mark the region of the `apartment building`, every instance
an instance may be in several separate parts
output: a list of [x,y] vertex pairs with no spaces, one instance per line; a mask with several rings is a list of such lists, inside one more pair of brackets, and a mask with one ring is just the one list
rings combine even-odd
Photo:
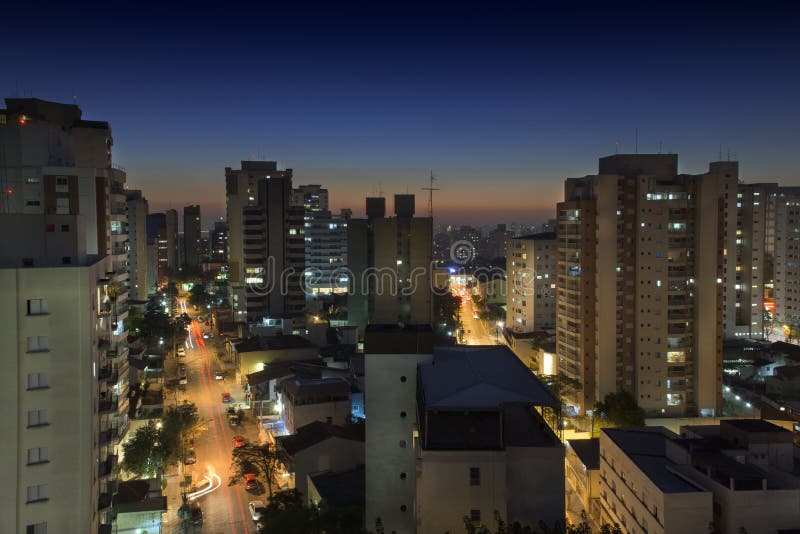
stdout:
[[[772,293],[774,300],[774,316],[781,327],[797,328],[800,323],[800,187],[781,187],[774,194],[775,217],[774,232],[774,275]],[[768,241],[768,246],[773,244]]]
[[129,245],[129,275],[130,297],[135,300],[146,300],[151,283],[148,278],[148,257],[147,220],[149,208],[147,199],[143,196],[141,190],[128,190],[126,195]]
[[496,510],[506,520],[537,526],[540,520],[550,524],[564,518],[564,448],[548,423],[560,404],[507,347],[431,346],[431,328],[390,325],[369,325],[365,336],[366,406],[366,526],[371,529],[379,517],[386,531],[400,534],[456,532],[464,528],[464,516],[474,524],[492,526]]
[[800,480],[794,472],[792,432],[762,420],[745,419],[741,420],[722,420],[719,425],[682,426],[680,436],[660,427],[602,429],[600,439],[601,499],[605,520],[618,522],[627,533],[677,533],[698,531],[702,525],[724,534],[738,534],[744,531],[757,534],[776,534],[796,529],[800,515]]
[[128,405],[127,350],[120,338],[126,333],[122,313],[127,305],[113,276],[113,256],[86,253],[86,220],[80,215],[19,215],[0,215],[0,225],[16,232],[4,232],[0,238],[0,290],[4,297],[0,306],[0,343],[6,364],[0,400],[11,414],[0,423],[3,440],[0,469],[4,483],[0,492],[5,525],[9,532],[100,532],[114,520],[111,508],[118,446],[126,431]]
[[523,333],[555,329],[556,295],[557,242],[555,233],[539,233],[509,239],[507,247],[506,264],[507,277],[506,328],[512,332]]
[[223,221],[216,221],[210,236],[211,257],[212,261],[224,263],[227,261],[228,237],[228,229],[227,222]]
[[[127,302],[129,287],[129,265],[126,173],[112,164],[112,134],[108,122],[84,120],[79,106],[29,99],[6,99],[6,109],[0,110],[0,142],[4,156],[4,172],[0,182],[5,193],[0,208],[4,228],[15,228],[4,234],[0,253],[6,266],[3,294],[16,296],[4,301],[5,353],[16,354],[17,371],[9,374],[8,390],[20,393],[5,404],[16,408],[20,414],[7,434],[20,436],[22,422],[29,421],[31,429],[40,427],[43,445],[29,445],[54,455],[41,463],[33,453],[31,465],[47,464],[39,472],[51,474],[53,493],[48,482],[35,483],[24,494],[18,482],[17,493],[2,502],[10,507],[6,515],[18,522],[18,532],[30,525],[23,520],[52,518],[55,530],[93,532],[112,523],[111,500],[115,486],[112,480],[117,445],[127,430]],[[18,472],[24,456],[21,439],[7,441],[16,448],[4,457],[15,460],[15,467],[7,472]],[[31,392],[22,395],[23,379]],[[84,480],[76,492],[73,480]],[[29,353],[46,356],[33,361]],[[60,467],[48,471],[58,458]],[[28,404],[37,391],[36,405]],[[48,312],[40,312],[46,299]]]
[[199,265],[202,256],[201,229],[201,214],[199,205],[190,205],[184,207],[183,212],[183,238],[184,259],[183,264],[193,267]]
[[228,231],[229,292],[237,323],[264,324],[276,316],[287,314],[302,314],[305,309],[305,300],[301,280],[305,264],[303,208],[292,205],[292,169],[278,170],[276,161],[242,161],[240,170],[225,168]]
[[384,197],[366,198],[366,219],[350,219],[347,230],[348,266],[353,275],[348,302],[348,321],[363,333],[367,324],[430,324],[432,313],[432,250],[433,246],[432,219],[428,217],[415,217],[415,195],[394,195],[394,217],[386,217],[386,202]]
[[165,212],[149,214],[147,218],[147,232],[148,242],[155,246],[150,250],[156,252],[155,262],[157,266],[158,277],[162,282],[172,273],[176,272],[179,266],[178,245],[178,233],[177,210],[170,209]]
[[738,163],[734,162],[712,162],[707,173],[695,175],[679,174],[677,154],[613,155],[600,159],[600,173],[595,175],[565,180],[565,201],[558,205],[557,357],[559,371],[583,383],[583,390],[570,402],[583,414],[597,399],[620,388],[633,392],[639,405],[650,415],[719,414],[721,407],[721,366],[724,301],[732,302],[735,271]]

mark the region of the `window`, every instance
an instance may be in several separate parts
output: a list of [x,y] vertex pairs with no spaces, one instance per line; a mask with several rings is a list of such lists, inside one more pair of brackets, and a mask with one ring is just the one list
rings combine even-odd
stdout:
[[26,206],[32,207],[41,205],[41,202],[38,200],[27,200],[26,202]]
[[470,486],[480,486],[480,467],[471,467],[469,471],[470,477]]
[[47,336],[31,336],[27,338],[27,352],[45,352],[49,350],[48,341]]
[[38,184],[40,183],[40,179],[37,177],[30,177],[25,179],[25,183],[28,184]]
[[65,225],[61,225],[61,231],[64,232],[69,232],[70,230],[70,226],[67,224],[63,224]]
[[49,462],[49,458],[48,451],[47,447],[37,447],[35,448],[28,449],[27,454],[27,464],[31,465]]
[[62,264],[66,265],[71,264],[71,257],[69,256],[64,256],[66,257],[62,257]]
[[27,315],[39,315],[48,313],[48,304],[46,299],[27,299]]
[[48,381],[48,377],[46,373],[28,373],[28,390],[42,389],[49,388]]
[[55,192],[62,193],[69,192],[69,182],[68,177],[64,176],[57,176],[56,181]]
[[27,491],[27,503],[30,503],[47,500],[48,498],[48,488],[46,484],[38,484],[40,485],[28,486]]
[[70,198],[56,198],[56,214],[70,214]]
[[26,530],[26,534],[47,534],[47,525],[46,521],[41,523],[27,525]]
[[47,414],[47,410],[40,409],[36,410],[28,410],[28,427],[45,426],[49,424]]
[[478,523],[481,521],[481,515],[480,510],[476,509],[472,509],[469,514],[470,520],[471,522]]

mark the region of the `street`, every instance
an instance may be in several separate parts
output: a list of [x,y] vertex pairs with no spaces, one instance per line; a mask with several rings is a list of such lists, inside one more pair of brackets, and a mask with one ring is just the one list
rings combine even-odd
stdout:
[[[223,392],[230,392],[234,402],[244,402],[242,388],[235,385],[235,379],[232,371],[227,372],[223,380],[215,380],[215,374],[220,364],[214,349],[203,338],[201,333],[209,328],[193,319],[185,345],[186,357],[178,358],[178,362],[185,363],[188,377],[185,392],[179,395],[179,402],[186,400],[197,405],[199,418],[207,423],[195,441],[197,461],[194,465],[182,466],[182,473],[191,474],[194,485],[201,489],[206,475],[218,474],[219,478],[209,476],[216,488],[196,498],[203,511],[204,521],[202,528],[197,527],[195,532],[214,533],[253,534],[257,531],[248,511],[248,501],[265,498],[252,495],[244,490],[242,481],[238,481],[232,486],[228,485],[234,435],[243,435],[250,441],[256,441],[258,435],[257,422],[247,414],[241,426],[231,427],[227,421],[226,410],[232,404],[222,404],[221,399]],[[180,497],[175,498],[175,490],[181,477],[175,476],[170,479],[168,523],[164,531],[172,533],[182,532],[182,526],[176,515],[177,509],[180,505]],[[188,311],[185,302],[182,298],[179,302],[182,311]],[[173,358],[172,365],[178,366]]]
[[502,341],[502,334],[496,335],[493,325],[487,326],[485,322],[475,317],[479,314],[479,310],[471,298],[471,292],[466,286],[460,285],[456,285],[453,289],[453,294],[460,299],[461,305],[460,318],[464,328],[464,332],[462,344],[471,345],[494,345]]

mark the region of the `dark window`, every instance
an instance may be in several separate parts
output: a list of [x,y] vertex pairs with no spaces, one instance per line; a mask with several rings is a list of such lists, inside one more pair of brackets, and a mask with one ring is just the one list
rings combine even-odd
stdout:
[[55,230],[55,225],[53,224],[47,224],[46,227],[46,232],[54,232]]
[[469,472],[470,476],[470,486],[480,486],[480,467],[471,467]]
[[401,376],[400,379],[401,382],[405,382],[407,381],[407,377],[405,376]]
[[400,475],[400,479],[403,480],[405,480],[407,477],[406,473],[404,472],[403,471]]
[[401,505],[400,507],[400,511],[403,512],[405,512],[407,509],[406,505]]
[[64,232],[69,232],[70,228],[69,225],[61,225],[61,231]]
[[405,411],[401,411],[400,413],[400,417],[403,418],[405,418],[407,414],[406,413]]
[[471,509],[473,510],[470,510],[470,521],[475,522],[480,522],[481,520],[481,515],[480,510],[475,509]]
[[71,264],[71,257],[67,256],[68,257],[62,257],[62,264]]

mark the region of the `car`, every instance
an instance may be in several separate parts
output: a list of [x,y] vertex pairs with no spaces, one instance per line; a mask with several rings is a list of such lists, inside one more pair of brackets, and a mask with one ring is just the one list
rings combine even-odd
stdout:
[[215,372],[215,380],[223,380],[224,378],[224,372],[220,370],[219,370]]
[[184,347],[178,347],[176,351],[178,357],[182,357],[186,355],[186,352]]
[[209,339],[210,335],[207,333],[203,333],[202,337],[204,338],[202,339]]
[[179,385],[188,385],[188,378],[186,374],[184,373],[179,376]]
[[236,415],[237,413],[236,408],[231,406],[232,407],[228,407],[226,411],[227,415]]
[[246,442],[245,436],[237,435],[233,437],[233,444],[234,448],[239,448],[245,446]]
[[257,479],[255,474],[251,473],[246,473],[248,474],[244,474],[244,479],[245,489],[249,491],[251,490],[255,490],[259,487],[259,483]]
[[231,394],[228,392],[224,392],[221,397],[223,403],[229,403],[233,402],[233,400]]
[[189,439],[187,442],[187,448],[191,451],[195,450],[194,449],[195,444],[194,439]]
[[229,425],[232,427],[238,426],[240,422],[239,417],[236,415],[229,415],[228,418]]
[[257,500],[249,502],[248,507],[252,518],[254,522],[258,522],[261,518],[263,512],[266,507],[266,503],[264,501]]
[[202,509],[198,506],[192,507],[191,512],[191,517],[190,521],[193,526],[202,526],[203,522],[203,514]]
[[205,322],[206,321],[202,318],[204,317],[198,317],[197,319],[198,323],[202,323],[201,324]]
[[190,450],[186,457],[185,458],[183,464],[188,465],[195,464],[197,460],[196,453],[194,450]]

